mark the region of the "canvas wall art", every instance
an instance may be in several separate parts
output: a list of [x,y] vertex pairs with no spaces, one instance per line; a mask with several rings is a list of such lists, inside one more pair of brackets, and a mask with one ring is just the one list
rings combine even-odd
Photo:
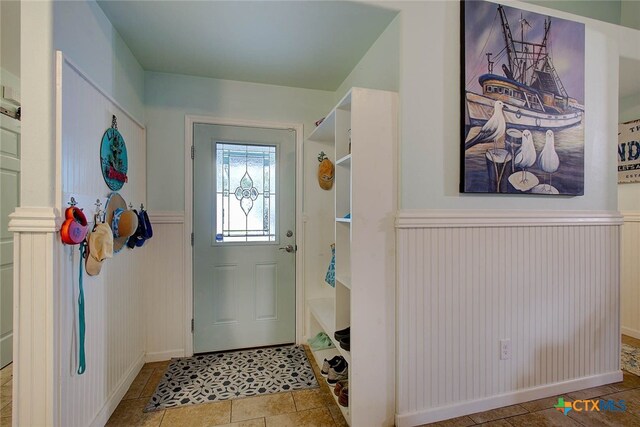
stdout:
[[585,28],[583,24],[484,1],[467,1],[462,3],[462,120],[461,192],[470,193],[496,193],[554,195],[584,195],[584,156]]

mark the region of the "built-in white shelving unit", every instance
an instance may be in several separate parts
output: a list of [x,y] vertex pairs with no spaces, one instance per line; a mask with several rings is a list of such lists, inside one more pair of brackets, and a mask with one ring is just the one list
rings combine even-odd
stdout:
[[[349,408],[340,407],[349,425],[393,425],[395,409],[395,335],[395,241],[394,220],[396,211],[397,161],[397,93],[353,87],[306,140],[305,150],[322,150],[335,163],[335,178],[331,200],[318,185],[305,186],[308,199],[314,201],[305,207],[305,216],[312,224],[307,224],[305,243],[307,252],[322,254],[307,259],[305,269],[317,273],[319,278],[306,276],[305,290],[307,308],[306,335],[312,338],[318,331],[325,331],[337,348],[313,352],[318,364],[340,353],[349,363]],[[328,232],[335,244],[335,289],[323,282],[329,261],[326,249]],[[343,350],[333,336],[335,331],[351,326],[351,351]],[[316,153],[310,153],[304,166],[317,170]],[[308,248],[315,244],[324,245],[319,248]],[[324,228],[319,231],[310,226]],[[328,209],[327,202],[334,205]],[[304,173],[309,178],[313,173]]]

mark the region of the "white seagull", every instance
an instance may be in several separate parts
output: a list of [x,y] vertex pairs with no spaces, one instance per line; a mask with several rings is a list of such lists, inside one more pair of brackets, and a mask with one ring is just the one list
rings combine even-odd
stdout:
[[522,176],[520,182],[525,183],[528,181],[526,173],[526,169],[534,165],[536,161],[537,154],[535,148],[532,135],[529,130],[524,130],[522,133],[522,143],[515,155],[514,165],[522,169]]
[[497,139],[503,137],[506,131],[506,122],[503,111],[504,105],[502,101],[496,101],[494,104],[494,111],[492,115],[486,123],[482,127],[477,135],[467,142],[465,144],[465,150],[470,148],[477,144],[493,141],[495,143]]
[[560,161],[555,149],[555,141],[554,134],[552,130],[546,130],[546,141],[544,147],[541,152],[538,159],[538,164],[540,169],[549,174],[549,187],[551,187],[551,177],[553,173],[557,171],[559,167]]

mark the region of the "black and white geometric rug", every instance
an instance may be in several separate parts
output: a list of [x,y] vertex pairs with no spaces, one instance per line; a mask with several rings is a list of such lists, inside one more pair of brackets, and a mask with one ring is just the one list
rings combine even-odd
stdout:
[[266,394],[319,387],[316,379],[302,346],[280,346],[274,347],[209,354],[172,360],[154,394],[144,410],[146,412],[181,406]]

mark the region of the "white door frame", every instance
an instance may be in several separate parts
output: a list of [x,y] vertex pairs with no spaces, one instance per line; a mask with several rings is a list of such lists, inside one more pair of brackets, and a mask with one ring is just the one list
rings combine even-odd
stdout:
[[304,313],[303,259],[304,259],[302,200],[303,178],[303,125],[299,123],[286,123],[223,118],[194,115],[185,115],[185,148],[184,152],[185,164],[185,179],[184,252],[185,340],[184,344],[185,356],[193,356],[193,335],[191,329],[191,322],[193,318],[193,258],[191,242],[191,234],[193,230],[193,163],[191,157],[191,153],[193,142],[193,127],[195,123],[205,124],[274,129],[293,129],[296,133],[296,201],[295,205],[296,221],[295,227],[298,250],[295,255],[295,265],[296,269],[295,280],[296,304],[295,311],[296,324],[295,333],[297,345],[302,342]]

